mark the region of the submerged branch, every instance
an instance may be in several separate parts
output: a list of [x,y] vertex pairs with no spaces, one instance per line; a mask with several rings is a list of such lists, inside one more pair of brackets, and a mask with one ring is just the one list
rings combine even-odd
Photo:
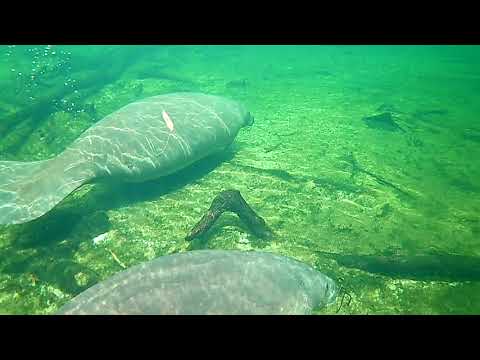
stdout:
[[350,153],[347,158],[348,162],[352,165],[352,178],[357,172],[363,173],[371,177],[379,183],[386,186],[393,188],[393,189],[402,194],[409,197],[412,197],[412,195],[403,190],[394,184],[388,181],[380,176],[373,173],[365,169],[359,165],[357,161],[354,157],[352,153]]
[[248,227],[252,233],[260,238],[268,238],[274,234],[272,232],[265,223],[264,219],[257,215],[255,212],[247,203],[243,198],[238,190],[226,190],[217,195],[214,199],[208,211],[193,228],[190,233],[185,239],[189,241],[202,235],[208,231],[222,214],[226,211],[234,212]]

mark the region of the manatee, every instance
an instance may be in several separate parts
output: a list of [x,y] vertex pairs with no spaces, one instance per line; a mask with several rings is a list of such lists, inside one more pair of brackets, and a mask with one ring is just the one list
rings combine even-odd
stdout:
[[61,315],[88,314],[130,315],[139,314],[145,315],[162,314],[206,315],[213,314],[234,315],[311,314],[313,310],[319,309],[334,302],[337,296],[338,289],[336,283],[330,278],[306,264],[291,258],[266,252],[227,250],[196,250],[160,257],[120,272],[108,279],[93,286],[81,293],[59,309],[56,313]]
[[0,161],[0,224],[16,224],[30,221],[41,216],[50,210],[69,194],[85,184],[102,181],[111,181],[142,182],[171,174],[204,157],[223,150],[231,144],[241,128],[253,124],[253,117],[240,102],[221,97],[199,93],[173,93],[148,98],[131,103],[108,115],[88,129],[58,156],[46,160],[33,162]]

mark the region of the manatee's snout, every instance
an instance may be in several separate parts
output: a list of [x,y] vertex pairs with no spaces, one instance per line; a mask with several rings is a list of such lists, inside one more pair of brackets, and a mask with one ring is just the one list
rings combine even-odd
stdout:
[[325,289],[325,295],[326,303],[327,305],[331,304],[335,301],[338,294],[338,288],[335,282],[331,279],[327,279]]
[[252,126],[254,122],[254,118],[252,114],[249,112],[247,112],[245,116],[245,125],[248,126]]

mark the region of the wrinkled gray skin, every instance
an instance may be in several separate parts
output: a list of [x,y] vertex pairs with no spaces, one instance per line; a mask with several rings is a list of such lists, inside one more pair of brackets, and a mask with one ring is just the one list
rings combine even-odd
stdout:
[[294,259],[265,252],[252,252],[217,250],[198,250],[161,257],[125,270],[83,292],[61,308],[57,314],[234,314],[310,314],[313,309],[318,309],[335,301],[337,294],[337,286],[333,280],[309,266]]
[[[62,153],[52,159],[34,162],[0,161],[0,224],[16,224],[30,221],[41,216],[50,210],[70,193],[84,184],[105,180],[139,182],[153,179],[173,173],[204,157],[224,149],[231,144],[241,127],[253,124],[253,118],[243,105],[235,101],[220,97],[197,93],[174,93],[147,98],[130,104],[107,116],[88,129]],[[165,113],[173,126],[172,130],[165,118]]]

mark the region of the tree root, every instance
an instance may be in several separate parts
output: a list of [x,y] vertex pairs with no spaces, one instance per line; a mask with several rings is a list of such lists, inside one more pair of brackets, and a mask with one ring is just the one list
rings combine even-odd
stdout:
[[273,233],[266,224],[263,218],[257,215],[254,211],[243,198],[238,190],[226,190],[217,195],[214,199],[209,209],[197,224],[196,224],[184,240],[191,241],[195,238],[199,237],[207,232],[212,227],[215,222],[225,211],[229,211],[235,213],[248,227],[251,232],[256,236],[263,239],[271,237]]

